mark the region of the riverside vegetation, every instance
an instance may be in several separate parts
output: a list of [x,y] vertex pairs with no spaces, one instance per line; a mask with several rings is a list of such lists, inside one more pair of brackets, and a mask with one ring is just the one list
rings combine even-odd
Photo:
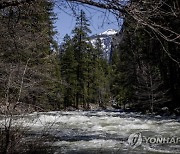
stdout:
[[[53,11],[54,5],[58,2],[47,0],[30,0],[10,1],[2,0],[0,3],[0,102],[1,104],[0,113],[8,119],[12,119],[14,114],[23,114],[29,112],[38,111],[67,110],[71,108],[76,109],[90,110],[93,105],[104,110],[114,102],[116,108],[121,108],[128,109],[145,113],[154,113],[168,115],[174,114],[179,116],[180,112],[180,48],[179,44],[180,24],[180,5],[178,0],[166,0],[164,3],[157,0],[150,2],[146,1],[132,0],[130,4],[109,3],[105,1],[95,2],[92,0],[85,2],[82,0],[75,0],[73,2],[84,3],[109,10],[113,10],[115,15],[122,14],[124,21],[122,26],[112,43],[112,53],[111,60],[107,61],[103,55],[101,39],[97,39],[96,44],[92,45],[90,41],[91,30],[89,28],[89,22],[84,11],[79,11],[76,20],[76,24],[72,32],[72,36],[65,35],[63,44],[60,47],[54,39],[56,32],[53,25],[56,19],[56,15]],[[8,153],[14,143],[12,137],[17,138],[21,136],[21,133],[11,133],[16,130],[11,130],[11,120],[8,120],[2,132],[6,132],[1,141],[3,153]],[[153,8],[156,4],[156,9]]]

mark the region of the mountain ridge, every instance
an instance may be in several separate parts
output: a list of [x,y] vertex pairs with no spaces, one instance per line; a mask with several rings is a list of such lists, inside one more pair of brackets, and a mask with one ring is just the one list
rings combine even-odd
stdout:
[[104,58],[108,60],[109,62],[111,57],[112,52],[112,48],[113,38],[118,34],[118,30],[112,29],[107,29],[107,30],[101,33],[93,35],[90,38],[90,43],[94,46],[96,45],[97,39],[100,39],[102,44],[101,43],[102,47],[103,53],[104,54]]

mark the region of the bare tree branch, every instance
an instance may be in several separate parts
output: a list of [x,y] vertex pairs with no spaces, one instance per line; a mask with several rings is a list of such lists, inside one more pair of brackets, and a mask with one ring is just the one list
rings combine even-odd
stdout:
[[109,0],[107,1],[105,0],[103,4],[102,1],[85,0],[66,0],[69,2],[74,2],[78,3],[85,4],[101,8],[106,9],[110,9],[114,10],[119,11],[122,13],[125,12],[124,6],[116,1],[117,2],[113,1],[109,1]]

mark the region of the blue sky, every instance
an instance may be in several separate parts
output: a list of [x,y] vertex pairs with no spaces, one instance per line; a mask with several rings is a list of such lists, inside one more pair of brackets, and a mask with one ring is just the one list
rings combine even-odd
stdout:
[[[118,27],[120,27],[114,15],[104,10],[94,8],[90,8],[82,7],[83,11],[85,11],[86,15],[90,22],[90,28],[92,32],[92,36],[94,34],[98,34],[108,29],[114,29],[119,30],[120,28]],[[57,21],[55,22],[55,26],[58,33],[56,37],[56,39],[59,43],[62,42],[64,36],[67,34],[71,35],[71,32],[75,25],[76,18],[74,17],[72,12],[69,8],[69,10],[63,10],[56,7],[55,8],[54,10],[57,15]],[[120,21],[119,23],[121,23]]]

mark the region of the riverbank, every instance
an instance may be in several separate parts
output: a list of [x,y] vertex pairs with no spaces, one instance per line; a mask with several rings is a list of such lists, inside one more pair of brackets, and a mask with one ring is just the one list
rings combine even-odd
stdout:
[[[180,116],[180,108],[174,109],[174,112],[170,111],[168,107],[164,107],[155,112],[152,113],[147,110],[147,111],[134,108],[129,108],[129,106],[122,109],[123,108],[113,106],[110,104],[105,105],[107,106],[99,106],[99,104],[94,104],[90,103],[88,109],[84,108],[82,107],[84,106],[79,106],[79,108],[78,109],[72,106],[71,106],[64,108],[58,110],[61,111],[81,111],[79,112],[86,111],[112,111],[117,110],[123,112],[129,113],[130,112],[139,113],[142,115],[156,116],[169,117],[173,118],[176,117]],[[20,102],[22,103],[14,104],[1,104],[0,109],[0,114],[3,115],[18,115],[30,113],[37,112],[47,112],[50,110],[45,110],[42,108],[41,107],[29,104],[27,104]],[[58,111],[54,109],[50,111]]]

